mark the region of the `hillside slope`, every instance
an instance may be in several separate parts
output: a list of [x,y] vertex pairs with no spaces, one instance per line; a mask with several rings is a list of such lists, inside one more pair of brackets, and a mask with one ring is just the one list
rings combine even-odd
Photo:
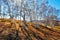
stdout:
[[[6,40],[4,39],[9,40],[60,40],[60,29],[55,30],[54,28],[50,28],[48,25],[46,28],[44,24],[40,24],[35,22],[26,22],[26,26],[25,24],[26,27],[24,27],[24,21],[21,21],[13,19],[0,19],[0,40]],[[37,26],[37,27],[36,28],[36,26]]]

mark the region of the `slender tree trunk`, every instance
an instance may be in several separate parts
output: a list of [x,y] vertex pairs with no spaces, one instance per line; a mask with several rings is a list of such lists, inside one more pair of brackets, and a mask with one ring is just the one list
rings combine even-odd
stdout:
[[24,23],[24,27],[26,30],[26,23],[25,16],[25,12],[23,17]]

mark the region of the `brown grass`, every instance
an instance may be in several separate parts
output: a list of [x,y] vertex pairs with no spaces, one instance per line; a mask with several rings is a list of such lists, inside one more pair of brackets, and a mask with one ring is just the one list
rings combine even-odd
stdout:
[[[0,19],[0,33],[0,37],[3,37],[1,35],[5,35],[5,36],[11,33],[12,34],[14,35],[12,36],[16,36],[16,30],[18,30],[18,35],[21,39],[22,40],[29,40],[27,39],[32,40],[41,40],[39,39],[44,40],[60,40],[60,32],[59,27],[56,31],[55,29],[50,27],[50,26],[45,27],[45,25],[41,23],[39,24],[38,22],[38,24],[35,22],[26,22],[26,30],[24,27],[24,21],[21,21],[13,19]],[[34,26],[39,25],[39,27],[37,28]],[[55,28],[56,28],[56,27],[55,26]]]

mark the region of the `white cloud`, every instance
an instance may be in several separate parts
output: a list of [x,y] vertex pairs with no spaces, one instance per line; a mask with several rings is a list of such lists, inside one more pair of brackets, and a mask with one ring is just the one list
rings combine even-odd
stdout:
[[[16,3],[18,4],[22,1],[20,0],[13,0],[15,4]],[[6,1],[11,2],[11,0],[8,0]]]
[[20,1],[21,3],[21,0],[16,0],[18,4]]
[[27,16],[25,16],[25,20],[28,21],[30,21],[30,18]]
[[8,16],[4,16],[4,18],[9,19],[11,17],[7,15]]
[[[19,16],[18,16],[15,18],[14,19],[18,20],[23,20],[23,17]],[[22,19],[20,19],[20,18],[21,18]]]
[[1,14],[0,18],[10,19],[9,18],[11,17],[7,15],[3,16]]
[[15,3],[19,4],[21,1],[22,0],[14,0]]

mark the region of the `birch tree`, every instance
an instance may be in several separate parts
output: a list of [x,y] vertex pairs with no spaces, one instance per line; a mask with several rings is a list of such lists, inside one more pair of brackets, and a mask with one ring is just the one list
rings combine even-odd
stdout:
[[1,0],[0,2],[0,13],[1,11]]

